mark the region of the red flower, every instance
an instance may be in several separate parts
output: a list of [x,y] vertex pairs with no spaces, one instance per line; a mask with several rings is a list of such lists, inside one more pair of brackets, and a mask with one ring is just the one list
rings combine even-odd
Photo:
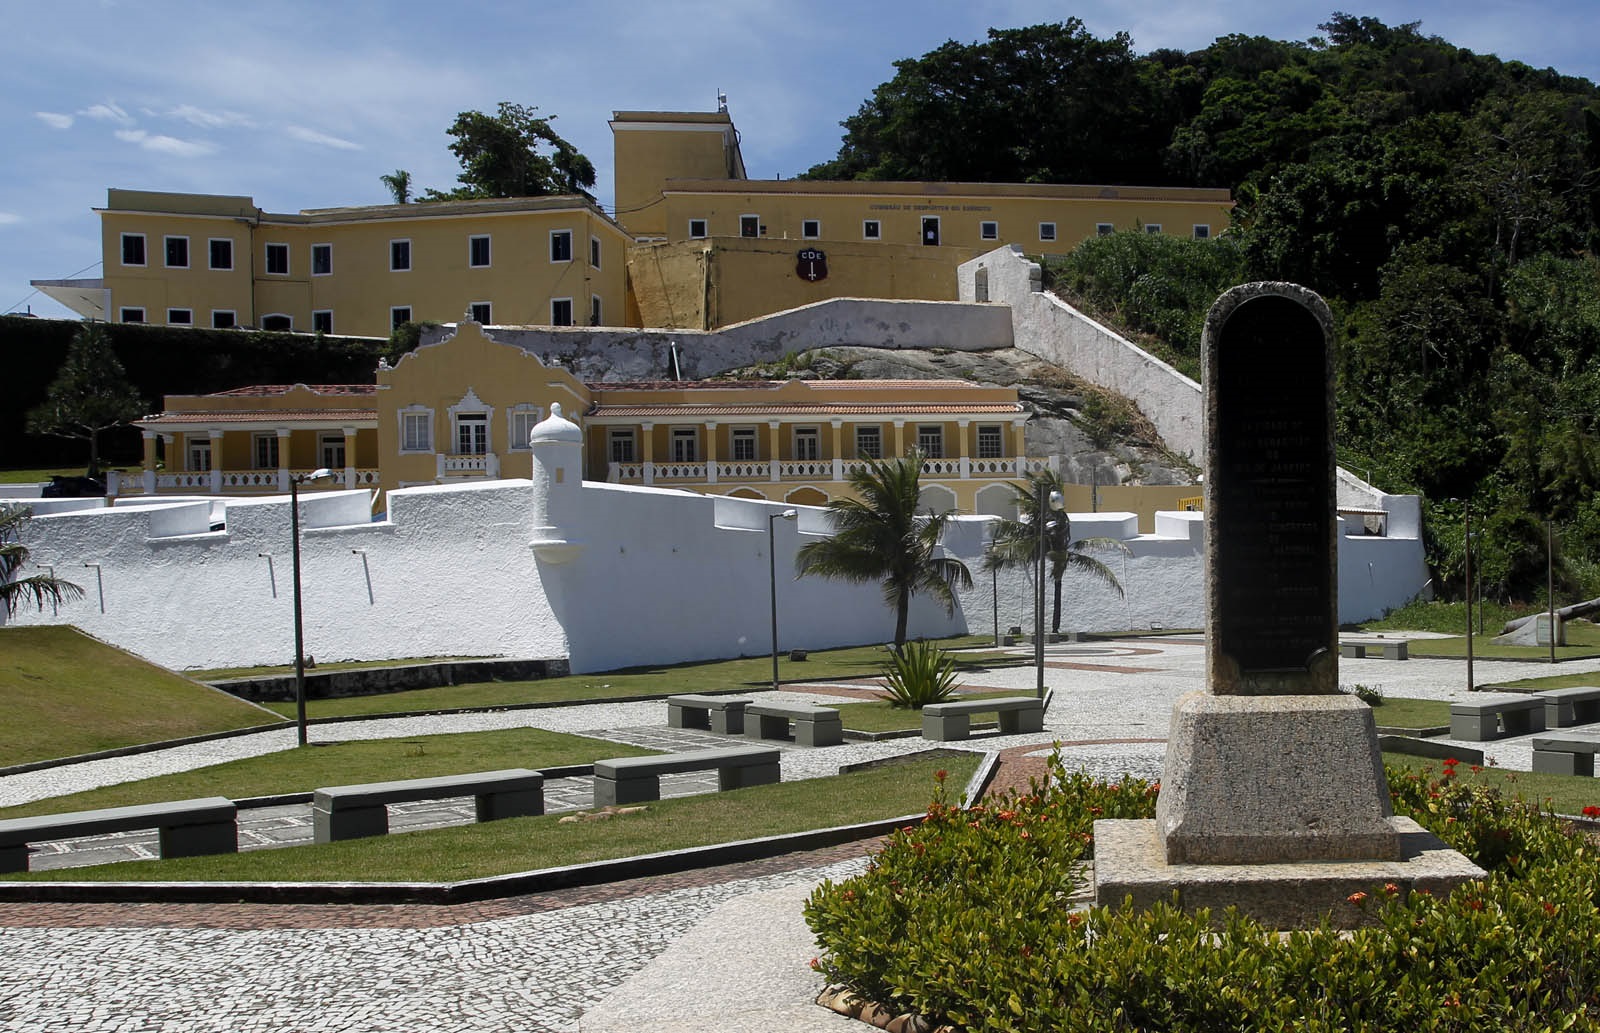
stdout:
[[1547,915],[1554,915],[1558,909],[1551,903],[1547,901],[1542,902],[1542,908]]
[[1020,838],[1025,840],[1031,838],[1030,832],[1025,829],[1020,832]]
[[1348,903],[1360,906],[1369,896],[1364,892],[1357,891],[1346,897]]
[[1484,770],[1482,766],[1478,765],[1472,765],[1470,769],[1474,774],[1480,773]]
[[1391,895],[1397,894],[1400,890],[1400,888],[1396,883],[1388,882],[1384,886],[1384,890],[1386,894]]
[[1458,765],[1461,762],[1455,758],[1446,758],[1443,762],[1444,766],[1451,767]]
[[1582,810],[1583,816],[1592,818],[1596,817],[1600,817],[1600,806],[1592,805],[1587,805]]
[[941,783],[946,780],[948,773],[945,769],[940,769],[935,772],[935,776],[936,781]]

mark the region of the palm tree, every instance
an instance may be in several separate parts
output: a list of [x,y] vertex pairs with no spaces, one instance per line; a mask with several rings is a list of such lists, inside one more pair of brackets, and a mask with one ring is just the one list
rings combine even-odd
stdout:
[[[988,570],[1026,565],[1031,572],[1039,563],[1039,533],[1037,521],[1040,495],[1062,490],[1063,482],[1058,471],[1044,470],[1030,475],[1026,484],[1012,484],[1017,519],[1000,518],[996,522],[983,567]],[[1045,555],[1050,565],[1049,575],[1055,588],[1051,631],[1059,634],[1063,577],[1069,568],[1092,575],[1124,595],[1124,590],[1109,567],[1083,550],[1090,549],[1115,549],[1129,555],[1130,549],[1117,539],[1105,537],[1072,540],[1070,521],[1064,512],[1047,517],[1044,538]]]
[[410,202],[411,186],[411,175],[407,170],[397,169],[393,173],[381,175],[380,179],[392,195],[396,204],[406,204]]
[[50,574],[41,574],[26,578],[15,577],[29,559],[29,549],[18,541],[22,525],[32,516],[30,507],[18,504],[0,505],[0,600],[8,617],[14,616],[23,601],[30,598],[41,611],[46,600],[56,604],[81,598],[84,593],[80,586]]
[[865,466],[852,472],[847,480],[857,497],[836,498],[825,507],[834,532],[831,537],[802,546],[795,559],[798,575],[814,574],[825,578],[862,583],[880,581],[885,602],[896,613],[895,648],[899,652],[906,640],[910,600],[917,593],[931,594],[943,603],[948,613],[954,613],[956,587],[971,587],[971,574],[960,560],[938,554],[943,530],[954,511],[917,513],[923,457],[915,451],[904,458],[885,461],[866,460]]

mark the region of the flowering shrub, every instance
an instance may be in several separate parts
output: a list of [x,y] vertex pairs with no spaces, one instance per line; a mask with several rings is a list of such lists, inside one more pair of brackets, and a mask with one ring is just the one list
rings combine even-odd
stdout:
[[923,825],[898,831],[860,877],[818,887],[805,908],[823,951],[814,965],[832,982],[848,985],[864,996],[968,1030],[1309,1030],[1527,1030],[1600,1028],[1600,868],[1592,844],[1540,810],[1485,787],[1390,770],[1396,812],[1410,815],[1491,873],[1442,899],[1381,882],[1348,900],[1371,913],[1374,925],[1343,934],[1327,925],[1279,937],[1238,914],[1185,913],[1170,905],[1069,910],[1063,901],[1081,884],[1096,818],[1150,817],[1156,787],[1130,778],[1112,786],[1065,772],[1053,757],[1049,783],[965,810],[946,802],[941,782]]

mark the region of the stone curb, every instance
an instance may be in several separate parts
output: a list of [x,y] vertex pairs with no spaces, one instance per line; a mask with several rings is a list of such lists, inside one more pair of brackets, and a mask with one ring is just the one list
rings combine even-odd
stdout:
[[285,719],[274,723],[151,743],[140,744],[68,757],[32,762],[0,768],[0,777],[8,776],[90,762],[136,755],[173,748],[297,727],[294,721]]

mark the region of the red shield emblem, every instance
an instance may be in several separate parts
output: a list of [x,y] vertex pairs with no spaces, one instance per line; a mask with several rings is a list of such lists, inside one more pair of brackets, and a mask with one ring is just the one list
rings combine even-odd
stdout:
[[826,256],[824,252],[816,248],[803,248],[797,254],[796,273],[800,278],[809,282],[816,282],[825,279],[828,273]]

